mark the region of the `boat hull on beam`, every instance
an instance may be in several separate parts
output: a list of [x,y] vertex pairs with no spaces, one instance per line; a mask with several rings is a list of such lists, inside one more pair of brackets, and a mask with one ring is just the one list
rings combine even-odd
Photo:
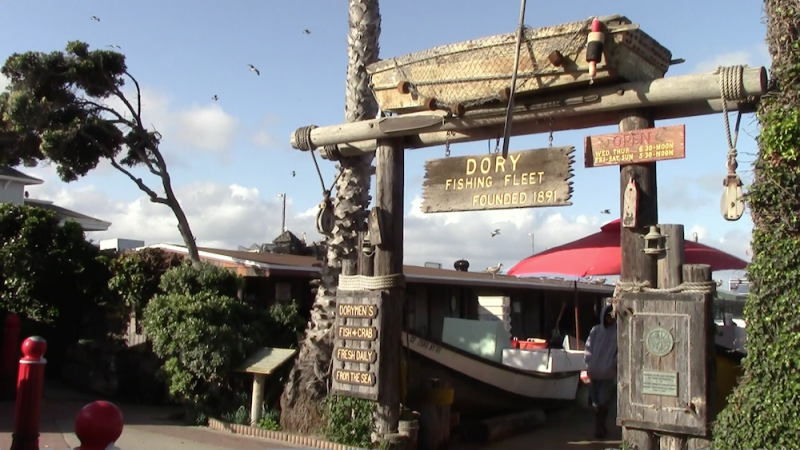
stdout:
[[466,416],[499,414],[537,407],[545,409],[552,409],[567,405],[575,400],[578,392],[580,371],[549,374],[526,371],[510,367],[478,357],[446,344],[421,337],[412,332],[404,332],[402,340],[411,357],[410,366],[407,373],[409,381],[408,391],[411,405],[419,388],[419,380],[423,377],[437,377],[449,380],[454,388],[454,400],[453,409]]

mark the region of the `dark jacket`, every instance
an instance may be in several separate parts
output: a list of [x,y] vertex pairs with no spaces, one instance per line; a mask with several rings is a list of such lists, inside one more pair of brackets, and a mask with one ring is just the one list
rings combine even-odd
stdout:
[[584,360],[587,365],[587,372],[590,379],[615,379],[617,371],[617,356],[618,352],[617,343],[617,334],[616,321],[611,325],[605,324],[605,317],[611,314],[612,309],[611,305],[605,305],[602,309],[600,315],[601,323],[593,327],[585,344],[585,353]]

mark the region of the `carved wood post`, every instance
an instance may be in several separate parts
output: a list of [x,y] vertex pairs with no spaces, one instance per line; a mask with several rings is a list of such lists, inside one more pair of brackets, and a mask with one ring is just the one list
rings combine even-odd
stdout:
[[[382,243],[376,248],[374,269],[376,277],[403,273],[403,254],[404,174],[404,150],[401,139],[380,141],[376,154],[376,206],[382,215],[381,226]],[[401,351],[403,304],[405,296],[405,288],[392,288],[384,305],[380,335],[381,345],[380,373],[382,377],[377,410],[376,429],[379,436],[397,432],[400,410],[401,384]]]
[[[657,285],[657,273],[656,260],[643,252],[645,243],[642,238],[648,231],[648,226],[658,224],[656,166],[656,162],[622,165],[620,169],[620,212],[624,211],[624,193],[631,179],[635,180],[638,193],[638,203],[634,208],[636,216],[636,226],[632,228],[621,227],[620,243],[622,256],[620,282],[648,281],[652,287]],[[658,449],[658,442],[651,432],[623,427],[623,441],[637,446],[639,450]],[[654,122],[646,112],[641,110],[630,112],[619,124],[620,132],[654,127]],[[618,405],[628,399],[617,398]],[[622,359],[618,364],[625,364]]]

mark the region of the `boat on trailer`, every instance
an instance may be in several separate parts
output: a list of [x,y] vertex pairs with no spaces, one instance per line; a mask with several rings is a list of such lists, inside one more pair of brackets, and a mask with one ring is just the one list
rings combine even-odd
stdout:
[[[426,378],[434,377],[449,380],[454,390],[453,409],[465,416],[490,415],[523,410],[535,407],[546,409],[556,408],[575,400],[578,390],[581,365],[570,371],[551,371],[556,367],[550,362],[551,372],[524,369],[484,358],[444,342],[422,337],[412,331],[403,331],[402,342],[409,355],[409,386],[410,402],[413,402],[413,391],[419,388],[419,373],[424,373]],[[557,354],[559,349],[552,349],[553,354]]]
[[[469,110],[501,107],[507,102],[515,67],[517,32],[511,32],[437,47],[373,63],[366,68],[371,80],[371,87],[381,111],[401,114],[418,111],[442,109],[462,115]],[[515,95],[521,97],[558,88],[577,88],[593,83],[653,80],[664,76],[673,62],[671,52],[641,30],[625,16],[612,15],[597,18],[602,25],[603,41],[602,59],[596,65],[596,76],[590,77],[590,64],[587,60],[587,43],[594,18],[540,28],[525,28],[520,54]]]

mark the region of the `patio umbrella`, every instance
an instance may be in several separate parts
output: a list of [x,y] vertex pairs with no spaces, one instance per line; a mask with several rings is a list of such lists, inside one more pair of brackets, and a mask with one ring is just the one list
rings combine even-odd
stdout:
[[[621,274],[620,220],[618,219],[602,226],[601,231],[578,240],[545,251],[522,260],[508,271],[508,275],[520,277],[546,273],[569,275],[580,277],[588,276],[617,275]],[[685,264],[709,264],[712,271],[727,270],[745,270],[748,262],[715,248],[691,241],[685,241]]]

